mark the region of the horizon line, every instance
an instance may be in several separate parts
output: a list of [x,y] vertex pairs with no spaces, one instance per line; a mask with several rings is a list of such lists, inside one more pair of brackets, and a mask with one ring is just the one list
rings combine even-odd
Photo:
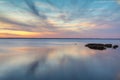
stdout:
[[1,39],[120,39],[120,38],[0,38]]

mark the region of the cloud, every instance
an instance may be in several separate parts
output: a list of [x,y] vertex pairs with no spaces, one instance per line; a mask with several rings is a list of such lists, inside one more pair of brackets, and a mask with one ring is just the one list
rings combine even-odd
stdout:
[[48,18],[43,14],[40,14],[40,13],[37,8],[35,4],[32,0],[24,0],[27,6],[28,6],[32,13],[39,17],[43,19],[44,19]]
[[120,5],[120,0],[118,0],[117,1]]
[[32,0],[24,0],[27,5],[31,10],[32,12],[38,16],[39,16],[39,13],[35,5]]
[[[23,31],[30,32],[35,32],[40,33],[40,34],[34,35],[35,36],[41,37],[41,34],[42,32],[43,33],[42,37],[49,35],[46,33],[49,33],[51,37],[53,37],[59,35],[58,37],[62,36],[64,37],[70,34],[73,35],[70,37],[79,36],[83,36],[88,32],[90,32],[92,34],[94,31],[95,30],[96,34],[101,34],[96,32],[100,30],[106,30],[102,33],[109,33],[109,30],[114,27],[115,28],[114,31],[117,32],[118,32],[120,20],[120,15],[119,17],[120,11],[120,6],[115,3],[115,0],[108,1],[94,0],[88,1],[90,0],[84,0],[86,1],[80,0],[62,0],[58,1],[52,0],[3,0],[1,1],[0,2],[0,22],[2,22],[2,24],[0,24],[1,28],[5,30]],[[53,33],[55,34],[50,34]]]

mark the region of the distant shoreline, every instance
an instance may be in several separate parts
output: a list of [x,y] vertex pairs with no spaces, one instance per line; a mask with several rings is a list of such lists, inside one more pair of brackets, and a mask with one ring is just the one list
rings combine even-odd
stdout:
[[1,39],[85,39],[83,40],[87,39],[94,40],[94,39],[105,40],[120,40],[120,38],[0,38]]

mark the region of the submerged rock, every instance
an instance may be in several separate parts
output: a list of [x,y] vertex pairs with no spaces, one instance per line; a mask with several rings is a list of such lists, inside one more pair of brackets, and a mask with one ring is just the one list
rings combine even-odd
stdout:
[[113,48],[113,49],[117,49],[119,46],[118,45],[114,45]]
[[101,44],[91,43],[84,46],[91,48],[89,49],[101,50],[105,50],[107,48],[103,45],[105,44]]
[[90,44],[86,44],[85,46],[91,49],[100,50],[104,50],[108,48],[112,48],[115,49],[119,47],[118,45],[114,45],[114,46],[111,44],[105,44],[93,43],[88,43]]

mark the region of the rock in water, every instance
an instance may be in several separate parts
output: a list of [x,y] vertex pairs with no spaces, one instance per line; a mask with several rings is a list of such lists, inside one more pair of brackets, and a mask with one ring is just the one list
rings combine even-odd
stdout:
[[100,50],[104,50],[108,48],[112,48],[115,49],[119,47],[118,45],[114,45],[114,46],[111,44],[105,44],[93,43],[88,43],[90,44],[86,44],[85,46],[91,49]]
[[113,48],[113,49],[117,49],[119,46],[118,45],[114,45]]
[[105,50],[107,48],[103,45],[105,44],[101,44],[91,43],[84,46],[91,48],[89,49],[101,50]]

